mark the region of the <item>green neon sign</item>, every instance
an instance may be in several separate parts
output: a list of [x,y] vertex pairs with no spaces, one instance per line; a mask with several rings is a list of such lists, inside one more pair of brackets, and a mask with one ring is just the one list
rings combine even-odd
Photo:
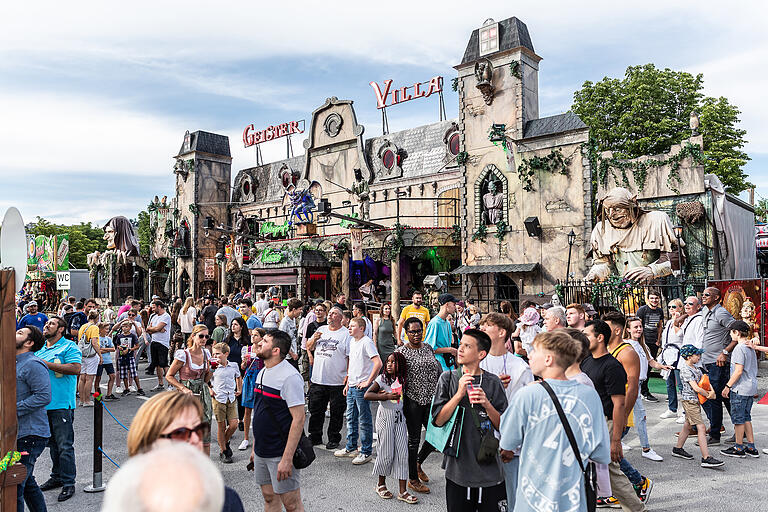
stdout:
[[285,259],[285,255],[283,252],[272,250],[274,249],[266,248],[261,252],[260,259],[261,263],[269,264],[280,263]]
[[278,225],[270,221],[268,221],[261,224],[259,228],[260,233],[264,235],[271,235],[274,237],[283,236],[283,237],[288,235],[290,228],[287,220],[282,224]]

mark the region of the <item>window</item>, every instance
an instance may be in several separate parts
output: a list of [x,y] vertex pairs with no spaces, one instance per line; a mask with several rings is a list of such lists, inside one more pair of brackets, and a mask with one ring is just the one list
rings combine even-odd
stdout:
[[246,196],[250,195],[251,187],[250,181],[245,180],[242,186],[242,191],[244,196]]
[[385,150],[382,156],[382,162],[385,167],[390,170],[393,168],[395,161],[395,156],[393,150]]
[[448,147],[450,154],[456,157],[459,153],[460,147],[460,138],[459,133],[455,133],[450,136]]
[[485,22],[483,27],[479,29],[479,52],[481,56],[486,55],[493,52],[498,51],[499,47],[498,26],[499,24],[490,19]]

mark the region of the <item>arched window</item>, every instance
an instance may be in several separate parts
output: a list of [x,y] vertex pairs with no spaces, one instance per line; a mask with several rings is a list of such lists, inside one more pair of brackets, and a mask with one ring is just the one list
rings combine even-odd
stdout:
[[508,194],[509,192],[507,178],[495,165],[490,164],[485,167],[476,180],[474,186],[475,208],[475,228],[479,228],[481,223],[488,225],[494,225],[502,220],[509,225],[508,208]]

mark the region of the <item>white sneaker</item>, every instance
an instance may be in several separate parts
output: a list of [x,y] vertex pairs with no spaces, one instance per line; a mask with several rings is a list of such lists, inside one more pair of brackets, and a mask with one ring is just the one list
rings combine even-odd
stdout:
[[353,459],[352,464],[355,465],[361,465],[366,463],[372,460],[372,455],[366,455],[362,453],[360,453]]
[[161,385],[157,385],[150,389],[152,390],[149,390],[153,392],[158,391],[163,391],[164,389],[165,388]]
[[679,416],[676,421],[677,424],[684,424],[685,422],[685,416]]
[[622,442],[622,449],[623,451],[627,451],[631,450],[631,447],[628,445]]
[[662,419],[668,419],[673,418],[677,416],[677,413],[670,410],[667,410],[659,416]]
[[237,449],[242,451],[245,450],[249,447],[249,441],[246,439],[244,439],[240,444]]
[[762,448],[762,452],[767,455],[768,455],[768,448],[764,448],[763,450]]
[[345,448],[337,450],[334,452],[334,456],[339,457],[356,457],[359,453],[357,449],[349,451]]
[[663,461],[663,458],[659,455],[652,449],[647,450],[649,451],[642,451],[642,455],[643,457],[653,461],[659,462]]

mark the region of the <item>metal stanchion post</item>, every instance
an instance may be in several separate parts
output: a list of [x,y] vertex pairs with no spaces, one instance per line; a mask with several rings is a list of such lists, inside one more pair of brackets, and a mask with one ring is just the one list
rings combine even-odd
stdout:
[[101,453],[103,434],[103,407],[101,394],[99,393],[94,400],[93,443],[93,479],[92,484],[84,488],[84,492],[91,493],[102,492],[107,488],[103,485],[102,472],[102,451]]

